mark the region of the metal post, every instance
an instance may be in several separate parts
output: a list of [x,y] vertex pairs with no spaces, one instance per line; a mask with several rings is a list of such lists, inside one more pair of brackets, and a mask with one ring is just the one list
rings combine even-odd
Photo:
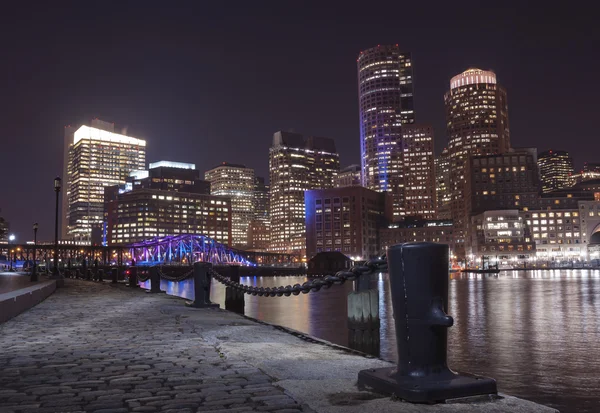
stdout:
[[117,284],[118,282],[118,268],[114,267],[112,267],[111,270],[112,282],[113,284]]
[[494,379],[452,372],[447,365],[447,329],[453,325],[453,318],[446,314],[448,297],[448,246],[443,244],[427,243],[407,243],[390,247],[387,253],[390,283],[396,330],[396,338],[398,353],[398,367],[364,370],[359,372],[358,379],[359,386],[373,387],[377,392],[391,394],[410,402],[426,403],[439,402],[449,399],[497,393],[496,383]]
[[150,277],[151,289],[146,292],[151,293],[160,293],[165,292],[160,289],[160,275],[158,269],[158,267],[154,266],[150,268]]
[[57,177],[54,182],[55,182],[55,227],[54,248],[54,252],[53,261],[54,259],[53,268],[53,274],[55,277],[59,277],[58,264],[58,211],[59,203],[60,183],[61,179]]
[[31,279],[32,282],[36,282],[38,281],[37,268],[36,249],[37,239],[38,223],[34,223],[33,226],[34,235],[33,256],[33,266],[32,270]]
[[209,271],[212,267],[212,263],[200,262],[196,262],[194,265],[194,302],[189,302],[185,305],[196,308],[219,307],[219,304],[212,303],[210,300],[210,291],[211,277]]
[[138,268],[134,266],[133,266],[129,268],[129,282],[128,286],[131,288],[139,288],[137,273]]
[[[244,314],[245,306],[245,296],[244,292],[232,287],[226,287],[225,302],[225,309],[229,311],[235,312],[240,314]],[[240,267],[236,265],[230,265],[228,268],[228,273],[229,279],[238,283],[240,282]]]
[[9,260],[10,266],[9,271],[13,271],[12,257],[11,248],[11,243],[15,238],[16,237],[12,234],[10,234],[8,240],[8,246],[7,255]]

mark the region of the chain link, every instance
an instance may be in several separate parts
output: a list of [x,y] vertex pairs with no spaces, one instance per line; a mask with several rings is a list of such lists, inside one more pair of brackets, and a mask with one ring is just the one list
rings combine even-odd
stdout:
[[209,273],[218,281],[225,285],[254,296],[262,296],[279,297],[283,296],[298,295],[301,293],[306,294],[312,291],[315,292],[323,288],[328,289],[331,285],[342,284],[349,280],[355,280],[357,277],[377,272],[383,272],[387,271],[387,261],[383,258],[377,258],[366,262],[365,265],[352,267],[346,271],[340,271],[333,275],[329,275],[300,284],[275,287],[256,287],[241,284],[226,277],[220,274],[210,267]]
[[145,282],[149,280],[150,278],[150,270],[148,269],[142,269],[138,267],[137,272],[137,277],[138,281],[143,282]]
[[180,275],[172,275],[164,273],[162,268],[161,266],[157,266],[158,273],[160,277],[168,281],[177,282],[183,281],[184,280],[193,276],[193,271],[194,273],[193,267],[188,271]]

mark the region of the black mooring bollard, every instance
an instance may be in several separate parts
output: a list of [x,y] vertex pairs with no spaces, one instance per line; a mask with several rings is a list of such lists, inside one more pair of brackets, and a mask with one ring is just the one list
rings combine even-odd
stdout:
[[210,291],[211,277],[208,270],[212,268],[212,264],[203,262],[196,262],[194,265],[194,302],[187,302],[186,305],[192,307],[198,308],[215,307],[219,308],[219,304],[212,303],[210,300]]
[[159,268],[155,266],[150,268],[150,277],[151,289],[146,292],[151,293],[161,293],[165,291],[161,291],[160,286],[160,275],[158,269]]
[[111,270],[111,275],[112,279],[111,283],[113,284],[117,284],[118,282],[118,268],[114,267],[112,267]]
[[137,273],[137,267],[133,266],[129,268],[129,281],[128,286],[131,288],[139,288]]
[[396,338],[398,353],[398,368],[368,369],[359,372],[358,381],[359,386],[368,386],[382,393],[391,394],[410,402],[424,403],[439,402],[450,399],[486,394],[497,394],[495,379],[475,376],[467,373],[455,373],[447,367],[447,328],[453,326],[453,318],[447,314],[449,249],[447,245],[430,243],[408,243],[393,246],[388,249],[387,256],[396,330]]

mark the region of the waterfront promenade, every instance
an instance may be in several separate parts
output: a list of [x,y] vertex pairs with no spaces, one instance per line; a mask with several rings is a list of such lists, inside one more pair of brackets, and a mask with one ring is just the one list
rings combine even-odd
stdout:
[[0,412],[82,412],[115,413],[132,411],[191,413],[209,411],[225,412],[270,411],[283,413],[304,412],[551,412],[555,410],[507,396],[498,400],[456,403],[429,406],[404,403],[374,393],[359,391],[355,386],[358,370],[390,365],[384,361],[366,358],[336,347],[307,341],[275,328],[222,310],[186,308],[181,299],[161,294],[153,295],[113,285],[67,279],[66,287],[59,289],[39,305],[0,325]]

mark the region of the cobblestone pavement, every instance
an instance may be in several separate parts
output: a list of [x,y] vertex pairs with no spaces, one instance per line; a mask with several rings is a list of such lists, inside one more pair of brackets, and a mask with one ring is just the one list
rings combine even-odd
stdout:
[[67,285],[37,306],[0,326],[0,412],[94,412],[98,413],[141,412],[175,412],[179,413],[264,411],[286,413],[311,410],[298,404],[273,382],[272,378],[261,370],[247,363],[242,356],[224,354],[218,344],[203,337],[204,330],[211,327],[213,332],[221,325],[250,325],[254,323],[220,310],[191,309],[184,307],[181,299],[160,294],[154,295],[117,286],[67,279]]

